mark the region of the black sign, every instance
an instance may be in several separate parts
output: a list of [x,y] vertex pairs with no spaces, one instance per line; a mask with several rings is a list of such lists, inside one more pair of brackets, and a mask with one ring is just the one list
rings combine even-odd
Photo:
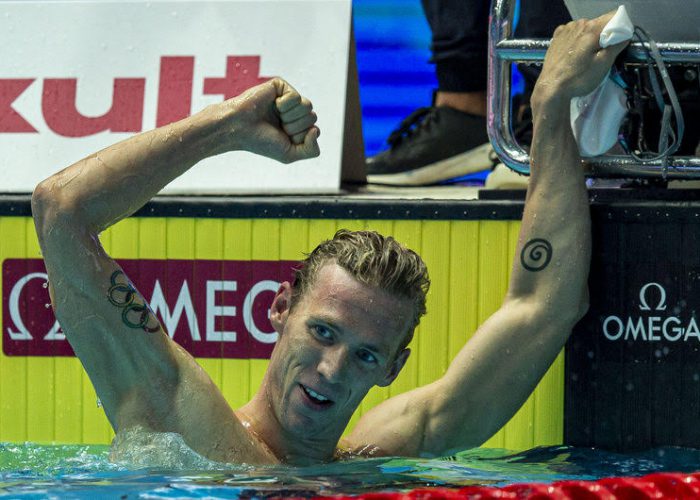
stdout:
[[667,203],[648,204],[598,205],[593,210],[593,255],[589,284],[591,305],[588,314],[576,327],[566,349],[565,443],[577,446],[593,446],[622,451],[672,445],[700,448],[700,284],[700,208],[694,203],[673,206],[669,213]]

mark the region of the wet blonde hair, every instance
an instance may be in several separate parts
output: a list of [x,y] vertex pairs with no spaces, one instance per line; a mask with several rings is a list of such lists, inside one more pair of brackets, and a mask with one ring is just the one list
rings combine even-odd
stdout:
[[412,338],[415,328],[426,311],[426,297],[430,284],[427,268],[420,256],[391,237],[386,237],[374,231],[351,231],[342,228],[334,235],[333,239],[322,242],[303,260],[300,267],[296,269],[292,295],[292,308],[313,285],[319,270],[327,263],[336,263],[363,284],[383,290],[399,298],[411,300],[413,306],[413,314],[409,329],[400,350],[407,346]]

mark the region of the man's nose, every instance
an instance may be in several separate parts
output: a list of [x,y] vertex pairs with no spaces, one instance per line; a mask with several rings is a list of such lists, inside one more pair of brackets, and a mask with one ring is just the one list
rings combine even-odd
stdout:
[[332,383],[341,382],[347,369],[348,360],[347,349],[343,346],[338,345],[325,349],[318,365],[318,372],[323,376],[325,380]]

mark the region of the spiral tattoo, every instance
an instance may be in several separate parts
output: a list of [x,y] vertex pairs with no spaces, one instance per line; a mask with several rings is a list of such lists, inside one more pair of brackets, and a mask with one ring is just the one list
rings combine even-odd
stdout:
[[535,238],[526,243],[522,249],[520,258],[523,266],[526,270],[533,272],[541,271],[547,267],[551,260],[553,251],[552,246],[547,240],[539,238]]
[[159,331],[160,325],[157,320],[155,326],[148,326],[149,321],[153,316],[149,306],[145,303],[142,304],[134,302],[137,296],[137,293],[133,286],[128,281],[124,283],[118,283],[117,279],[120,275],[125,276],[121,270],[117,270],[112,275],[110,279],[111,283],[108,293],[108,299],[114,305],[122,309],[122,319],[125,325],[134,329],[141,329],[148,333],[153,333]]

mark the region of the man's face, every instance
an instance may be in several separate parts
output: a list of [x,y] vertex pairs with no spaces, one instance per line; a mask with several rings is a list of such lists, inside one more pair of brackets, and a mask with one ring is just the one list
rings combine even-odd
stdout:
[[396,376],[408,357],[408,350],[397,353],[411,322],[412,305],[408,300],[398,298],[360,283],[338,265],[329,262],[320,269],[313,285],[291,311],[280,306],[278,300],[285,300],[282,292],[276,297],[271,318],[280,336],[272,356],[270,367],[269,402],[283,428],[292,434],[311,440],[337,439],[368,390],[375,385],[388,385]]

